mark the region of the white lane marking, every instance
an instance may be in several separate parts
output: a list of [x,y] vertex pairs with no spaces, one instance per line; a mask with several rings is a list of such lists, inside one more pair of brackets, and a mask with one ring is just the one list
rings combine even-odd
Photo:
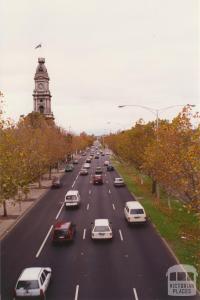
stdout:
[[89,210],[89,202],[87,205],[87,210]]
[[111,190],[109,188],[108,193],[111,194]]
[[65,203],[63,203],[58,213],[55,218],[57,220],[63,208]]
[[89,194],[91,194],[91,190],[89,190]]
[[74,300],[77,300],[78,298],[79,289],[79,285],[76,285],[76,289],[75,296]]
[[139,300],[137,293],[135,288],[133,288],[134,296],[135,296],[135,300]]
[[123,241],[122,231],[119,229],[119,232],[121,241]]
[[115,210],[116,209],[114,204],[112,204],[113,210]]
[[107,184],[110,182],[106,181]]
[[73,188],[78,178],[79,174],[78,174],[75,179],[72,185],[72,189]]
[[84,229],[83,235],[83,239],[85,239],[86,235],[86,229]]
[[36,258],[38,258],[47,240],[53,228],[53,226],[52,224],[46,236],[39,249],[36,255]]

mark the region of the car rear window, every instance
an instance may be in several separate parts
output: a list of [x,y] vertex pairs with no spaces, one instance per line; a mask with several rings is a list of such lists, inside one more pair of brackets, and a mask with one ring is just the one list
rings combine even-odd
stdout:
[[16,288],[18,289],[22,288],[26,290],[33,289],[37,289],[39,288],[39,284],[37,280],[28,280],[26,281],[19,281]]
[[94,231],[95,232],[105,232],[110,231],[110,228],[107,226],[95,226]]
[[144,214],[144,210],[142,209],[131,209],[130,212],[132,214]]
[[65,199],[70,200],[76,200],[77,199],[75,195],[69,195],[65,197],[67,198]]

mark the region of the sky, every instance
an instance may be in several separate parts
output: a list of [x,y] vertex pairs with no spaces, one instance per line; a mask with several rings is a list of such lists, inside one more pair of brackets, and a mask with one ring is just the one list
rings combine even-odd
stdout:
[[[194,112],[200,111],[199,64],[199,13],[198,0],[70,0],[0,0],[0,26],[1,30],[0,51],[0,89],[4,94],[4,112],[16,122],[22,114],[26,115],[33,110],[33,103],[34,75],[36,70],[38,57],[45,57],[46,65],[50,78],[50,89],[52,96],[51,108],[54,115],[56,124],[76,133],[84,132],[98,134],[105,134],[129,128],[139,119],[143,118],[145,122],[155,119],[155,109],[159,109],[159,117],[170,120],[178,114],[185,104],[195,104]],[[41,42],[43,47],[35,50],[33,48]],[[134,105],[121,108],[117,107],[124,104]],[[169,105],[174,107],[166,109]],[[154,109],[152,113],[148,108]]]

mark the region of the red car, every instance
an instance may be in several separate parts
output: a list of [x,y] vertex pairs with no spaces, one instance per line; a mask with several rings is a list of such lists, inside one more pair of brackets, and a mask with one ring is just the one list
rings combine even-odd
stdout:
[[62,243],[68,241],[72,241],[75,235],[76,231],[76,225],[71,222],[59,222],[55,224],[53,230],[53,237],[52,239],[53,243]]
[[95,174],[93,177],[93,184],[103,184],[103,178],[101,174],[97,174],[99,175]]

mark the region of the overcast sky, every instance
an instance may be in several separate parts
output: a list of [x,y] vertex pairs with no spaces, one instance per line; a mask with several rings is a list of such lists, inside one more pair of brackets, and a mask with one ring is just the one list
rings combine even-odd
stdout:
[[[199,64],[198,59],[199,53],[198,0],[50,0],[0,0],[0,26],[1,30],[0,51],[0,89],[5,95],[5,108],[7,115],[17,121],[20,115],[30,113],[33,109],[33,101],[34,77],[38,57],[45,57],[46,65],[50,78],[50,89],[52,96],[52,109],[57,124],[78,133],[83,130],[89,133],[105,133],[119,129],[130,128],[140,117],[146,121],[153,120],[154,116],[150,111],[137,107],[128,107],[120,109],[116,106],[123,104],[135,104],[160,109],[173,105],[196,104],[195,110],[200,111]],[[172,119],[180,110],[181,106],[166,110],[160,111],[160,118]],[[43,48],[35,50],[34,47],[41,42]]]

